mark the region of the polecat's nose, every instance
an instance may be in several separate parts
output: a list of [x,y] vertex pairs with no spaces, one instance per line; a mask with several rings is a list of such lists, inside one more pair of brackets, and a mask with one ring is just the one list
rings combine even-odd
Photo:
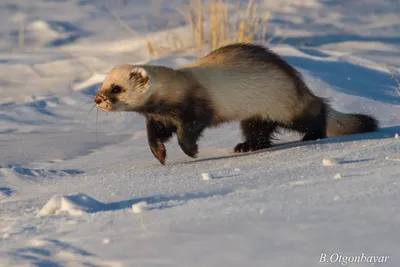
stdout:
[[102,97],[100,95],[96,95],[95,100],[94,98],[94,102],[98,105],[103,101]]

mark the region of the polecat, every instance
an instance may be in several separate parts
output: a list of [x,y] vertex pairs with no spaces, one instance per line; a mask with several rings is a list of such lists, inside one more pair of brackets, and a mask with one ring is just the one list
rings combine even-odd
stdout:
[[164,144],[176,133],[180,147],[189,157],[195,157],[198,152],[197,141],[205,128],[218,125],[226,122],[239,121],[244,137],[244,142],[237,144],[233,151],[240,153],[258,150],[271,146],[271,139],[278,127],[294,130],[304,134],[302,141],[313,140],[328,137],[376,131],[378,127],[378,121],[371,116],[360,114],[346,114],[333,110],[323,98],[315,96],[304,82],[301,74],[275,53],[261,45],[237,43],[218,48],[189,67],[174,69],[161,66],[145,65],[122,65],[113,69],[105,79],[95,99],[96,105],[104,111],[133,111],[142,114],[146,117],[148,140],[151,151],[161,164],[165,164],[166,152]]

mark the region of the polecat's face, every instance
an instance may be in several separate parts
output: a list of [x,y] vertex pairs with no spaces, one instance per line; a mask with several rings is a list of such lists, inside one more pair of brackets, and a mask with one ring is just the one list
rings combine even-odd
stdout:
[[149,87],[148,80],[149,82],[149,77],[144,69],[140,67],[135,67],[128,65],[122,65],[112,70],[107,76],[103,82],[99,91],[94,100],[97,106],[104,111],[134,111],[144,105],[146,100],[145,94]]

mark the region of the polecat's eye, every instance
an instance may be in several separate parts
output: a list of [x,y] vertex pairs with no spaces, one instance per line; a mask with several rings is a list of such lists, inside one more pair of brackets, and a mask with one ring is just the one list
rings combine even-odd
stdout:
[[114,86],[113,87],[111,91],[113,94],[116,94],[121,92],[122,90],[122,88],[120,86],[116,85]]

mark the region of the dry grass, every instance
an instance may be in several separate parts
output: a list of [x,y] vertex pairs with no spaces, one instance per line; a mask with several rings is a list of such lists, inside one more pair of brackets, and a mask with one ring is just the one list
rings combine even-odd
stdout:
[[[161,56],[176,51],[188,48],[193,48],[199,50],[202,54],[206,48],[213,50],[223,45],[238,42],[257,42],[261,43],[270,42],[273,38],[265,39],[269,19],[271,15],[270,10],[261,15],[258,11],[259,5],[250,0],[245,9],[240,4],[232,5],[233,1],[225,0],[208,0],[204,1],[198,0],[191,0],[189,4],[178,10],[186,21],[191,31],[191,37],[189,41],[187,36],[177,31],[169,30],[163,42],[158,38],[148,38],[146,41],[148,51],[151,56]],[[235,9],[229,8],[236,5]]]
[[389,68],[388,68],[392,75],[392,79],[394,79],[397,84],[397,87],[395,89],[399,96],[400,96],[400,83],[393,70]]

